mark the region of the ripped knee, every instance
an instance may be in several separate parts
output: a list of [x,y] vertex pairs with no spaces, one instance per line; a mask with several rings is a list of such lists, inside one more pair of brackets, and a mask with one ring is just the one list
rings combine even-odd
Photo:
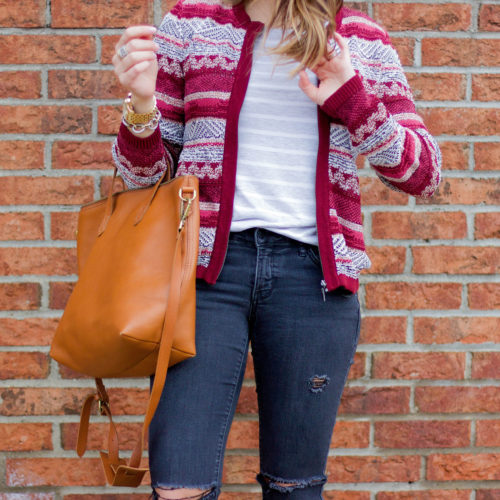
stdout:
[[162,488],[158,487],[153,489],[152,496],[153,500],[209,500],[216,498],[215,493],[216,488],[212,487],[207,489],[191,488]]
[[325,483],[327,479],[325,475],[311,477],[306,479],[286,479],[274,476],[264,473],[257,474],[257,479],[264,489],[271,490],[275,490],[281,493],[290,493],[294,490],[315,487],[322,487]]

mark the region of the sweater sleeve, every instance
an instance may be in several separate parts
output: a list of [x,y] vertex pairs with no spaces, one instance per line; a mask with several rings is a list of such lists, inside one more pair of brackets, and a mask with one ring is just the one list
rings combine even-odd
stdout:
[[112,155],[118,171],[129,189],[155,184],[168,168],[172,175],[176,168],[180,152],[183,144],[184,126],[184,80],[183,63],[185,56],[185,46],[182,34],[182,22],[179,15],[183,2],[179,2],[164,18],[155,36],[155,41],[160,46],[157,56],[159,68],[155,93],[161,118],[159,126],[152,135],[146,138],[135,136],[122,122],[117,136],[112,146]]
[[[440,181],[441,155],[439,147],[416,112],[411,91],[396,51],[391,44],[387,34],[384,39],[379,41],[377,50],[373,53],[371,73],[363,80],[358,73],[326,100],[322,107],[327,114],[346,125],[349,131],[352,143],[358,154],[365,155],[383,183],[394,189],[414,196],[429,197],[435,192]],[[380,68],[379,79],[373,68]]]

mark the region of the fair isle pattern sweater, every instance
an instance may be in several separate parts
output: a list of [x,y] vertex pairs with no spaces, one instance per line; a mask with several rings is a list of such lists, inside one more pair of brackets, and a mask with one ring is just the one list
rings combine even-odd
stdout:
[[[214,284],[224,263],[232,216],[238,148],[238,120],[250,75],[254,42],[263,25],[250,19],[242,5],[228,6],[221,0],[181,0],[165,17],[157,33],[159,70],[156,93],[162,117],[159,128],[147,139],[136,137],[122,124],[113,148],[113,155],[118,170],[129,189],[154,184],[169,167],[176,175],[195,174],[200,182],[200,244],[197,276]],[[382,182],[394,189],[416,196],[430,197],[439,184],[441,163],[440,150],[415,110],[411,92],[397,55],[386,32],[372,20],[360,12],[343,7],[337,15],[337,30],[347,41],[356,75],[346,83],[318,109],[319,141],[316,172],[316,210],[319,250],[327,291],[342,286],[351,291],[357,291],[359,273],[370,265],[363,239],[359,182],[355,160],[359,154],[365,155]]]

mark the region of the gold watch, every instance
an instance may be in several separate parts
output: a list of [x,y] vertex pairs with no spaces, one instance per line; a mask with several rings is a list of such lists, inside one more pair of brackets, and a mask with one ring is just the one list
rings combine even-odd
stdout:
[[150,123],[156,116],[158,111],[157,106],[156,98],[154,95],[154,104],[153,108],[150,112],[146,113],[136,113],[133,108],[131,100],[133,95],[130,92],[125,99],[123,105],[123,117],[126,122],[132,126],[135,125],[145,125]]

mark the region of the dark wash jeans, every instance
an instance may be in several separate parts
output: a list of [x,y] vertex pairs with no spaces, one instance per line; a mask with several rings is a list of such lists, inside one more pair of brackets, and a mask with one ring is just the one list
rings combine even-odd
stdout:
[[260,472],[257,476],[265,499],[321,499],[328,451],[341,396],[359,339],[360,314],[357,294],[332,292],[323,295],[321,287],[322,274],[317,248],[262,229],[252,229],[238,233],[231,233],[226,260],[216,285],[197,280],[196,356],[170,368],[160,403],[150,427],[149,451],[152,486],[163,488],[198,488],[207,491],[202,499],[215,499],[219,496],[225,446],[242,384],[250,340],[254,363],[259,412]]

